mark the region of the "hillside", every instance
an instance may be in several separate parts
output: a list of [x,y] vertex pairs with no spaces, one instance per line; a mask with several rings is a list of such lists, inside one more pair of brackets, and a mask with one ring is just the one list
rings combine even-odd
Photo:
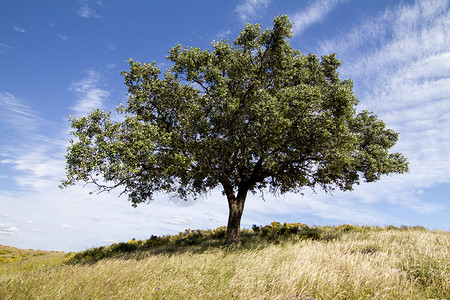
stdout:
[[340,226],[311,228],[303,224],[281,224],[275,222],[267,226],[256,226],[251,230],[243,230],[244,245],[239,248],[222,247],[224,227],[213,230],[187,230],[179,235],[160,237],[153,236],[148,240],[115,244],[108,247],[93,248],[79,253],[69,253],[22,250],[0,245],[0,299],[309,299],[371,299],[450,299],[450,231],[432,231],[419,227],[412,228]]

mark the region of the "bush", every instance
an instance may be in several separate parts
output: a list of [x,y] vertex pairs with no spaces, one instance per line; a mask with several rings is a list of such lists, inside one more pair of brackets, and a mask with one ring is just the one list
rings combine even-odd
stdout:
[[226,235],[227,228],[226,226],[222,226],[217,228],[212,231],[212,237],[215,239],[225,239]]
[[317,240],[321,238],[319,230],[315,228],[311,228],[306,225],[302,223],[285,223],[282,225],[278,222],[272,222],[272,223],[257,230],[261,232],[261,236],[269,240],[282,238],[287,239],[287,238],[302,239],[312,239]]
[[151,237],[143,242],[143,246],[147,248],[158,246],[160,246],[164,244],[166,239],[162,238],[164,237],[160,237],[153,235],[151,235]]
[[185,241],[185,245],[198,245],[202,242],[203,236],[203,234],[201,230],[197,230],[193,231],[189,234],[187,236],[184,240]]
[[262,226],[258,226],[254,224],[253,226],[252,224],[252,230],[255,232],[260,232],[260,230]]
[[[178,250],[185,251],[187,247],[198,246],[195,251],[203,251],[207,248],[222,245],[220,241],[225,239],[227,228],[225,225],[212,230],[195,230],[187,229],[177,235],[167,236],[160,237],[153,235],[147,240],[140,240],[132,239],[125,243],[116,243],[109,246],[103,246],[76,253],[70,259],[70,263],[94,263],[105,258],[119,256],[125,258],[131,258],[137,256],[127,254],[135,252],[139,256],[145,251],[152,251],[157,253],[164,252],[171,253]],[[257,244],[264,245],[260,242],[280,242],[280,240],[298,240],[307,239],[318,240],[322,239],[320,230],[317,228],[311,228],[302,223],[285,223],[273,222],[269,225],[265,226],[252,226],[253,231],[244,229],[241,233],[243,244],[249,246]]]
[[386,227],[386,230],[397,230],[400,229],[392,225],[390,225]]
[[344,232],[349,232],[354,231],[361,232],[363,231],[361,227],[359,226],[347,224],[343,224],[336,227],[339,231]]

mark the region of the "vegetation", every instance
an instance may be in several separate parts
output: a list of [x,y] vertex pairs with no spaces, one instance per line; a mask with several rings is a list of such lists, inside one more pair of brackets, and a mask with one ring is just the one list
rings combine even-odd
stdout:
[[311,227],[298,223],[292,224],[275,222],[266,226],[254,226],[252,230],[242,230],[242,247],[224,247],[226,228],[211,230],[189,230],[173,236],[153,237],[143,241],[132,240],[128,242],[90,249],[79,253],[63,253],[15,249],[11,247],[0,246],[0,299],[306,299],[310,297],[317,299],[450,299],[450,231],[431,231],[421,227],[365,227],[350,225],[343,225],[336,227]]
[[329,191],[336,189],[349,190],[362,181],[371,182],[378,180],[382,175],[409,171],[406,159],[402,154],[388,151],[397,143],[398,134],[389,128],[374,114],[368,111],[356,112],[358,100],[354,94],[352,80],[340,80],[338,70],[340,62],[333,53],[319,58],[312,54],[305,55],[292,47],[288,40],[292,35],[292,24],[286,15],[274,18],[273,27],[262,31],[259,24],[247,24],[232,44],[224,40],[212,43],[212,50],[175,46],[169,52],[170,66],[163,75],[155,63],[141,63],[129,60],[130,70],[123,73],[129,96],[127,103],[116,110],[124,115],[121,122],[114,122],[109,112],[94,110],[90,115],[71,119],[75,140],[71,142],[67,155],[67,179],[61,183],[63,188],[81,181],[93,184],[100,192],[120,188],[134,205],[152,200],[155,193],[177,193],[181,199],[195,198],[217,187],[221,188],[230,206],[226,237],[226,244],[241,244],[240,222],[248,192],[268,190],[274,193],[301,192],[303,188],[319,188]]

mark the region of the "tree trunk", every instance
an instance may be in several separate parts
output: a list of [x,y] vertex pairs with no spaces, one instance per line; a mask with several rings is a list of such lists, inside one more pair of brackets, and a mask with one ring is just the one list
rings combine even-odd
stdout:
[[240,245],[241,243],[240,227],[240,223],[243,212],[246,195],[238,195],[238,197],[228,196],[229,210],[229,216],[227,228],[226,245]]

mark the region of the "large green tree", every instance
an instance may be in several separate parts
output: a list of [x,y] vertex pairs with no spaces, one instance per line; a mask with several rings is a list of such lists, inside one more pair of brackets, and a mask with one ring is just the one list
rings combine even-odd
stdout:
[[162,75],[155,63],[141,63],[129,60],[130,70],[123,73],[129,96],[127,104],[118,107],[117,111],[125,116],[121,122],[112,122],[109,112],[95,110],[90,115],[71,119],[74,137],[67,152],[67,179],[61,183],[63,188],[81,181],[94,184],[100,192],[118,188],[127,195],[133,206],[153,199],[156,193],[178,193],[180,198],[196,197],[220,186],[228,201],[229,209],[226,244],[240,244],[240,222],[248,192],[267,190],[275,193],[300,192],[304,187],[349,190],[361,181],[373,182],[383,174],[407,172],[408,166],[405,157],[398,153],[389,153],[389,149],[396,143],[399,134],[385,127],[384,122],[368,111],[356,112],[358,100],[352,90],[352,80],[340,80],[337,70],[341,63],[334,54],[317,57],[313,54],[305,55],[293,48],[288,41],[292,34],[292,24],[286,16],[275,17],[272,29],[261,30],[259,24],[248,24],[232,44],[224,40],[212,43],[212,49],[189,48],[178,45],[171,49],[167,57],[173,65]]

